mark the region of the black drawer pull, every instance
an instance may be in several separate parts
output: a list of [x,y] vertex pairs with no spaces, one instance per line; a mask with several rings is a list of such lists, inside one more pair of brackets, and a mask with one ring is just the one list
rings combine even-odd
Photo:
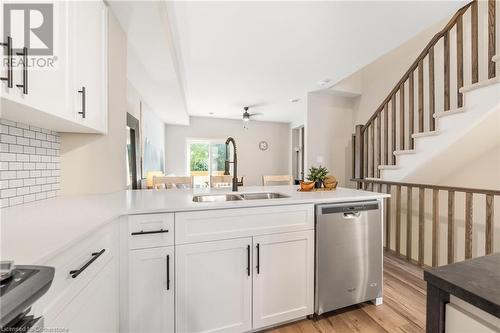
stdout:
[[247,276],[250,276],[250,245],[247,245]]
[[170,255],[167,255],[166,258],[166,265],[167,283],[167,290],[170,290]]
[[15,53],[19,56],[23,56],[23,67],[22,74],[23,84],[16,84],[17,87],[22,89],[23,94],[28,94],[28,63],[27,65],[28,59],[27,60],[28,55],[28,51],[27,47],[24,47],[22,53]]
[[3,43],[4,42],[0,43],[0,46],[6,47],[7,51],[7,76],[5,77],[0,77],[1,82],[2,81],[6,81],[7,83],[7,87],[12,89],[13,85],[13,58],[12,39],[9,35],[7,38],[7,42]]
[[260,245],[258,242],[256,246],[257,254],[257,264],[256,266],[257,274],[260,274]]
[[77,112],[83,117],[81,118],[86,118],[86,87],[84,86],[82,86],[81,90],[77,90],[79,91],[77,92],[82,94],[82,104],[81,111]]
[[137,235],[155,234],[160,233],[166,233],[170,231],[168,229],[164,230],[165,229],[159,229],[161,230],[148,231],[144,231],[142,230],[138,232],[132,232],[131,234],[132,236]]
[[68,273],[70,274],[72,278],[76,278],[99,257],[105,252],[105,249],[100,250],[102,251],[92,253],[92,258],[78,270],[72,270]]

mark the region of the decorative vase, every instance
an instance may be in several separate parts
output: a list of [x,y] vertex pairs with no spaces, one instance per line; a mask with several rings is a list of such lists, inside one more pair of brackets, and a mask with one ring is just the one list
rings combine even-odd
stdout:
[[321,188],[322,186],[322,181],[316,181],[315,184],[315,188]]

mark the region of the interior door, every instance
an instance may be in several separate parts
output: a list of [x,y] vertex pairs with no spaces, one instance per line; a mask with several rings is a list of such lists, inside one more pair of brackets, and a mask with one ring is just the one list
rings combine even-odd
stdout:
[[313,246],[314,230],[253,237],[254,247],[253,310],[253,330],[290,320],[306,316],[313,313],[314,293],[314,250]]
[[129,332],[145,333],[148,332],[174,332],[174,246],[135,250],[130,250],[129,273]]
[[176,332],[242,332],[251,330],[252,303],[251,296],[252,289],[251,266],[251,238],[236,239],[183,245],[176,247]]

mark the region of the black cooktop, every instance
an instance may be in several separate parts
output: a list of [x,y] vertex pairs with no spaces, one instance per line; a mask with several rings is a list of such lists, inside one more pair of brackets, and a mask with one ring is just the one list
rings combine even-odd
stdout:
[[46,292],[49,288],[54,277],[55,270],[53,267],[41,266],[16,266],[11,277],[1,282],[0,287],[0,307],[1,311],[0,324],[0,328],[5,326],[11,321],[19,316]]

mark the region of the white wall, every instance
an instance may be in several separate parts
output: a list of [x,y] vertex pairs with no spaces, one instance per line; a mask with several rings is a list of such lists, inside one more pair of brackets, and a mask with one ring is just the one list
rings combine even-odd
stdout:
[[108,135],[102,135],[65,133],[61,133],[61,194],[66,195],[108,193],[126,189],[126,155],[125,151],[126,137],[126,113],[127,109],[126,96],[126,35],[110,10],[109,13],[108,32]]
[[[236,140],[238,151],[238,177],[245,176],[245,185],[261,185],[261,179],[263,175],[291,174],[290,164],[291,158],[291,131],[289,125],[285,123],[264,122],[252,121],[248,123],[248,129],[244,129],[242,120],[234,120],[198,117],[190,117],[190,126],[166,125],[165,145],[166,169],[166,174],[187,175],[187,139],[219,139],[224,142],[230,136]],[[263,140],[268,141],[269,147],[267,151],[261,151],[257,145]]]
[[305,177],[307,177],[308,169],[312,166],[316,166],[321,165],[327,167],[331,174],[337,178],[340,186],[351,186],[349,180],[351,177],[351,153],[352,149],[351,144],[353,108],[353,101],[351,98],[341,97],[331,93],[325,92],[314,92],[308,94],[308,103],[305,147],[306,145],[306,158]]

